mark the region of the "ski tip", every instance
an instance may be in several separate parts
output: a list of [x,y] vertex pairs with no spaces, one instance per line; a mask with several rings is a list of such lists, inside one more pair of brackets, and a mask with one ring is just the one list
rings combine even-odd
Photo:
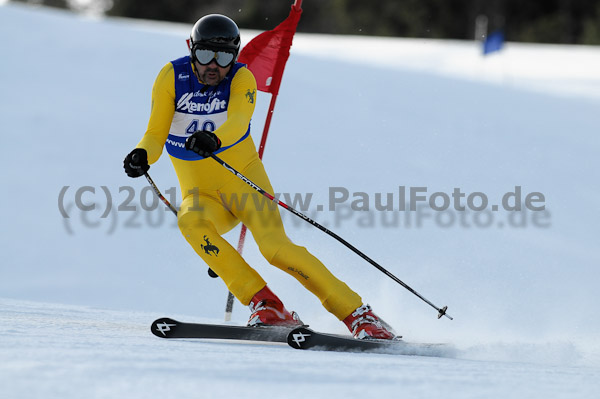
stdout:
[[180,323],[178,321],[168,318],[159,318],[152,323],[151,328],[151,332],[156,336],[162,338],[167,338],[171,337],[174,332],[175,332],[177,327]]
[[313,331],[305,327],[297,327],[288,333],[287,340],[288,345],[296,349],[307,349],[307,345],[311,336],[313,335]]

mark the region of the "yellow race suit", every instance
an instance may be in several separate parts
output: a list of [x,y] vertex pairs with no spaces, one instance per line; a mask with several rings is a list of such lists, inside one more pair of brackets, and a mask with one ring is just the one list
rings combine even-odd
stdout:
[[136,147],[146,149],[150,165],[157,161],[166,146],[178,177],[183,198],[178,215],[178,225],[185,238],[195,251],[225,283],[232,294],[244,305],[248,305],[254,295],[267,284],[262,278],[222,236],[242,221],[250,230],[262,254],[268,262],[294,277],[305,287],[319,298],[324,307],[341,321],[362,304],[360,296],[338,279],[315,257],[304,248],[291,242],[285,233],[278,207],[212,159],[206,159],[184,149],[185,138],[196,130],[213,130],[223,144],[217,155],[270,194],[274,192],[249,132],[249,125],[255,106],[256,82],[251,72],[243,64],[235,63],[224,80],[217,86],[208,86],[199,81],[188,56],[166,64],[159,73],[152,90],[152,109],[146,133]]

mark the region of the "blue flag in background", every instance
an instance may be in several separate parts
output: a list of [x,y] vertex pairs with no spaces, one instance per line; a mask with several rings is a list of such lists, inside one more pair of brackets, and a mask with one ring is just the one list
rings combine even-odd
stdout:
[[483,43],[483,54],[485,55],[497,51],[501,50],[504,42],[504,33],[502,30],[498,30],[488,35]]

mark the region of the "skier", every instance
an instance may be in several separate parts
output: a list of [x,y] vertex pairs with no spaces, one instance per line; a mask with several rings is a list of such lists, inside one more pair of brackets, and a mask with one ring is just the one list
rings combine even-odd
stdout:
[[178,225],[184,237],[196,252],[225,283],[232,294],[243,304],[250,307],[249,326],[278,325],[295,327],[303,324],[296,313],[288,311],[262,278],[222,236],[241,221],[248,227],[267,261],[295,278],[319,299],[328,311],[344,322],[356,339],[391,339],[396,338],[357,294],[337,278],[315,257],[303,247],[296,245],[286,236],[278,209],[253,200],[254,190],[209,157],[215,153],[269,193],[274,192],[250,134],[250,121],[255,107],[256,81],[245,65],[237,62],[240,45],[239,29],[233,20],[223,15],[213,14],[200,18],[193,27],[190,39],[191,54],[167,63],[158,74],[152,90],[152,109],[146,133],[136,147],[124,159],[124,169],[129,177],[139,177],[149,170],[150,165],[157,161],[165,146],[176,171],[183,197],[178,216]]

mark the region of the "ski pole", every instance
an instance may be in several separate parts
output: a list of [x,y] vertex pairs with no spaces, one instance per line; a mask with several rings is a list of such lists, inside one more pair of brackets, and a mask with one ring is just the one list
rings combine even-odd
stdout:
[[[144,175],[153,189],[155,193],[162,202],[173,212],[176,217],[178,213],[178,212],[176,208],[164,197],[156,185],[153,180],[147,172],[145,172]],[[209,276],[213,278],[217,278],[219,276],[210,268],[208,268],[208,272]],[[233,298],[230,300],[233,301]]]
[[144,172],[144,175],[153,189],[155,193],[162,202],[173,212],[176,217],[178,213],[178,212],[176,208],[164,197],[150,176],[147,172]]
[[[157,196],[173,213],[176,217],[178,215],[178,211],[162,194],[153,180],[147,172],[144,172],[144,175]],[[213,278],[217,278],[218,276],[213,270],[209,268],[208,271],[209,276]],[[136,163],[138,159],[138,155],[134,154],[131,159]]]
[[[155,193],[162,202],[173,212],[176,217],[178,213],[178,212],[176,208],[164,197],[150,176],[146,171],[144,175],[153,189]],[[213,278],[217,278],[219,276],[210,268],[208,268],[208,272],[209,276]],[[233,298],[230,300],[233,301]]]
[[334,238],[389,277],[432,307],[438,311],[438,319],[445,316],[451,320],[454,320],[446,312],[448,307],[446,306],[439,308],[416,291],[373,260],[348,242],[336,234],[307,216],[286,204],[264,190],[213,153],[209,156],[216,161],[255,190],[278,205],[317,228]]

